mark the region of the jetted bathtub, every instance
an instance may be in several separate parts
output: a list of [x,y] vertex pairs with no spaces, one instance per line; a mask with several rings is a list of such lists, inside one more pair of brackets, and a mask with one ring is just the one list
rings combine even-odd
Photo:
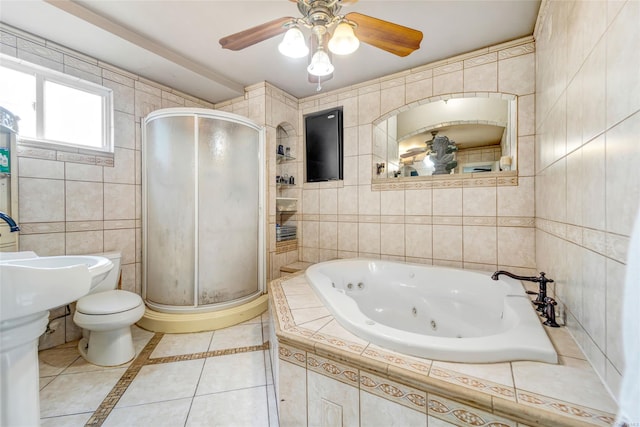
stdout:
[[557,354],[547,335],[531,302],[520,282],[503,276],[497,281],[491,280],[491,273],[388,261],[359,259],[350,259],[325,262],[313,265],[306,270],[307,280],[339,323],[347,330],[376,345],[407,354],[437,360],[470,363],[486,363],[525,360],[557,363]]

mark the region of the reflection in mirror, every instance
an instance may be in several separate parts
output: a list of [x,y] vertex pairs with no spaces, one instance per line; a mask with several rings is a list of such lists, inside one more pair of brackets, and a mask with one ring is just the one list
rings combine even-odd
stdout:
[[473,97],[438,99],[401,112],[376,124],[374,128],[373,159],[374,165],[374,179],[468,173],[494,172],[515,169],[516,138],[515,127],[515,97],[499,94],[494,97],[490,97]]

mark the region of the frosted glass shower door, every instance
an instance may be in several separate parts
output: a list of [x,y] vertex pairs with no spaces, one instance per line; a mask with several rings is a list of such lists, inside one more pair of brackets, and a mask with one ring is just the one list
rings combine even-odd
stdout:
[[146,127],[146,186],[147,220],[146,247],[146,299],[151,302],[168,305],[193,306],[194,302],[195,248],[195,152],[194,148],[195,116],[174,116],[151,121]]
[[264,288],[264,176],[264,130],[240,116],[213,110],[182,108],[172,108],[154,112],[147,116],[143,133],[143,297],[151,309],[169,313],[208,312],[237,306],[259,298]]
[[260,135],[257,130],[238,123],[221,119],[198,117],[198,151],[198,268],[199,272],[198,305],[204,305],[235,300],[257,292],[259,285],[259,228],[260,164],[259,153]]

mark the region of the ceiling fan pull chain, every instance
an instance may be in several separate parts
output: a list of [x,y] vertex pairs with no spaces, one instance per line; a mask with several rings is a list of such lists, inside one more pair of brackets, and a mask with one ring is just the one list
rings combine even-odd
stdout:
[[318,76],[318,83],[316,91],[319,92],[322,90],[321,83],[321,78],[322,77]]

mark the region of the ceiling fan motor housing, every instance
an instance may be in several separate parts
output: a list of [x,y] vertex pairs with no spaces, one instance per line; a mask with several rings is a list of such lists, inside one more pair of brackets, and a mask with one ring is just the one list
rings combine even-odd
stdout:
[[303,20],[308,27],[315,27],[319,26],[326,27],[331,25],[341,18],[338,14],[341,8],[339,2],[335,0],[328,1],[322,0],[298,0],[298,9],[304,17]]

